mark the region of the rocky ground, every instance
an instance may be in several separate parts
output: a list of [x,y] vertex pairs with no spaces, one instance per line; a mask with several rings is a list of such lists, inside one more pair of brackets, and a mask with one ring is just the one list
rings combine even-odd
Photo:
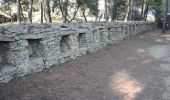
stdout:
[[99,51],[95,53],[85,55],[73,61],[70,61],[62,65],[48,69],[36,74],[26,76],[20,79],[12,81],[6,84],[0,84],[0,100],[170,100],[170,31],[163,35],[159,30],[154,32],[150,32],[136,36],[132,37],[117,44],[110,45],[106,48]]

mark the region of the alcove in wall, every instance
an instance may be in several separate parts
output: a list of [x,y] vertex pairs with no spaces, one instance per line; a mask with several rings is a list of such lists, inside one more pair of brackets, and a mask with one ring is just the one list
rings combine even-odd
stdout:
[[41,55],[41,48],[40,43],[40,39],[35,39],[37,40],[33,39],[29,39],[28,41],[28,45],[29,59],[31,60],[35,58],[43,57]]
[[65,35],[61,37],[60,44],[60,48],[61,52],[66,52],[70,50],[71,50],[71,46],[70,41],[71,43],[69,36],[70,35]]
[[8,61],[8,56],[7,56],[9,49],[9,44],[8,46],[9,42],[4,42],[0,41],[0,71],[4,66],[5,68],[5,65],[9,64]]
[[85,34],[85,33],[79,33],[78,37],[79,47],[80,48],[86,47],[85,46],[86,41]]

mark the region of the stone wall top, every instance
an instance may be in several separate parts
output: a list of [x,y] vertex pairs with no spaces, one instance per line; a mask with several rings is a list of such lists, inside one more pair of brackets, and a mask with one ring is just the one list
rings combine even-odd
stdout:
[[81,23],[68,23],[54,24],[56,23],[48,24],[13,24],[0,26],[0,41],[13,41],[23,39],[39,39],[44,38],[49,36],[53,36],[64,35],[76,33],[82,33],[94,30],[107,28],[114,27],[118,27],[125,26],[129,24],[133,25],[148,24],[155,24],[152,22],[137,21],[129,22],[124,22],[118,21],[120,22],[99,22]]

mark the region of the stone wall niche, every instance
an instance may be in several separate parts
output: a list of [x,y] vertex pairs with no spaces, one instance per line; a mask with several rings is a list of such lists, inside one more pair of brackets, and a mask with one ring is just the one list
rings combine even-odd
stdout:
[[8,42],[4,42],[0,41],[0,70],[8,64],[9,64],[8,61],[8,55],[7,57],[9,49],[8,46]]
[[100,41],[99,31],[100,32],[99,30],[94,30],[92,34],[93,36],[92,37],[93,43],[94,45],[98,45]]
[[45,64],[43,63],[45,63],[42,56],[42,52],[40,43],[41,39],[29,39],[28,42],[28,47],[27,47],[29,55],[29,66],[27,70],[27,71],[31,73],[36,72],[38,72],[42,70],[45,66]]
[[108,28],[108,34],[109,32],[108,37],[108,39],[109,43],[113,43],[113,42],[118,40],[118,35],[119,37],[117,30],[118,32],[118,27],[116,26],[114,27],[112,27]]
[[99,33],[100,37],[100,40],[99,38],[100,42],[101,47],[102,46],[106,46],[109,41],[108,42],[109,38],[108,40],[109,36],[109,34],[107,29],[103,28],[100,29],[100,35]]
[[79,47],[80,48],[86,47],[85,46],[86,40],[85,33],[79,33],[78,37]]
[[42,57],[41,54],[40,40],[37,40],[32,39],[28,40],[28,49],[30,60],[34,59],[35,58]]
[[71,43],[69,36],[70,35],[65,35],[61,37],[60,46],[61,53],[62,52],[66,52],[70,50],[71,50],[71,46],[70,41]]

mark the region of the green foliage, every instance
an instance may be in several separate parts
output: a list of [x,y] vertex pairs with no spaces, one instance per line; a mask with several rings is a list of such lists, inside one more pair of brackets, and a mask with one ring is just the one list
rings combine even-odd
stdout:
[[150,2],[152,8],[155,9],[156,13],[156,21],[160,20],[163,16],[163,1],[161,0],[151,0],[151,4]]
[[77,0],[78,6],[80,6],[81,9],[84,10],[88,8],[90,9],[91,14],[95,15],[96,17],[98,14],[98,0]]
[[[68,15],[67,18],[68,20],[73,18],[74,15],[78,13],[75,13],[76,10],[82,11],[81,13],[86,11],[88,8],[89,14],[89,15],[93,15],[97,17],[98,17],[99,12],[99,8],[98,6],[99,0],[54,0],[50,0],[50,5],[52,12],[56,12],[54,13],[58,16],[62,15],[64,11],[62,13],[61,11],[61,7],[62,9],[62,10],[67,8],[68,12],[67,10]],[[105,0],[107,5],[107,11],[104,13],[108,13],[105,15],[110,17],[109,18],[111,17],[112,20],[124,20],[126,14],[127,8],[127,1],[129,0]],[[161,20],[163,13],[162,15],[163,9],[162,11],[163,5],[162,0],[149,0],[149,8],[154,9],[156,12],[156,21]],[[11,12],[11,7],[15,5],[13,4],[16,4],[16,0],[2,0],[0,8],[1,11],[9,14],[10,10]],[[43,0],[34,0],[33,3],[33,12],[39,12],[41,7],[40,6],[40,2]],[[27,12],[28,10],[29,3],[28,0],[21,0],[21,3],[22,11]],[[133,20],[141,20],[141,16],[140,12],[133,12]],[[143,0],[134,0],[134,3],[136,7],[142,8],[143,2]],[[66,6],[64,3],[67,1],[67,2]],[[60,3],[61,5],[58,4]],[[62,7],[61,6],[62,4]]]
[[114,6],[110,6],[109,12],[110,11],[112,15],[112,20],[118,19],[121,18],[122,20],[122,16],[120,15],[124,15],[126,7],[126,0],[110,0],[109,4]]
[[14,73],[11,80],[13,81],[17,80],[19,76],[17,72],[15,73]]

